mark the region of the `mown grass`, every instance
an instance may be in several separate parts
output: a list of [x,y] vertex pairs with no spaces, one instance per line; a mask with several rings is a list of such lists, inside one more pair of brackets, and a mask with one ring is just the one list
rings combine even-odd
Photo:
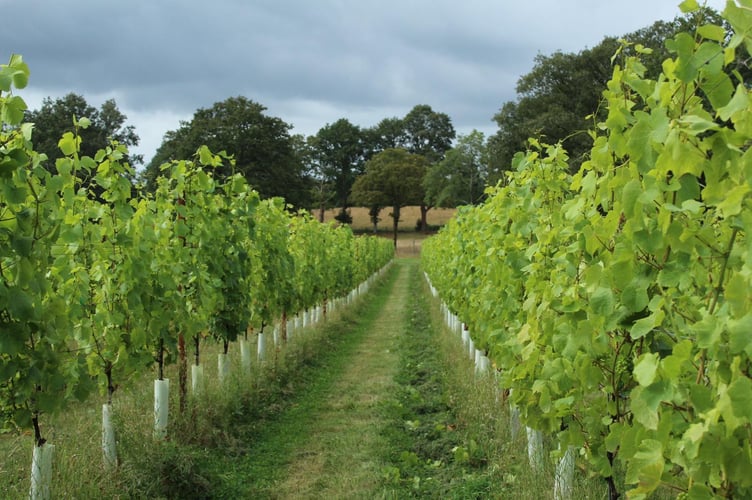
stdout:
[[361,306],[343,313],[341,321],[326,325],[326,335],[316,343],[315,355],[307,356],[287,381],[278,385],[277,397],[254,406],[256,413],[239,418],[233,432],[241,440],[246,444],[243,453],[234,456],[220,451],[204,457],[203,467],[216,478],[214,492],[219,498],[276,498],[278,486],[287,473],[287,465],[292,461],[295,451],[304,448],[310,437],[311,419],[352,357],[352,353],[367,332],[367,328],[379,313],[388,296],[396,276],[392,268],[386,279],[369,294]]
[[393,391],[398,354],[395,350],[397,339],[401,335],[408,287],[406,268],[400,260],[395,265],[398,271],[398,276],[385,303],[381,307],[377,316],[360,327],[364,332],[361,339],[349,355],[346,363],[336,380],[306,417],[309,421],[307,439],[293,454],[284,479],[275,490],[280,498],[375,498],[381,483],[382,457],[389,444],[380,433],[383,419],[378,409]]

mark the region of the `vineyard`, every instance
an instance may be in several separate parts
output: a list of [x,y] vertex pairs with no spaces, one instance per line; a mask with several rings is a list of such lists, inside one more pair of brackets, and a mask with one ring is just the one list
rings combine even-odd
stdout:
[[[238,340],[246,369],[250,364],[249,335],[262,356],[270,326],[274,328],[274,342],[284,344],[295,328],[306,326],[351,299],[360,287],[393,257],[392,242],[379,238],[355,238],[348,228],[321,224],[304,213],[290,214],[282,199],[263,200],[238,174],[218,182],[212,172],[220,168],[233,169],[233,160],[202,147],[192,159],[163,164],[163,176],[154,196],[140,196],[131,181],[134,172],[125,161],[127,150],[116,142],[93,158],[79,155],[81,142],[78,131],[89,126],[86,118],[73,119],[76,131],[60,138],[59,147],[66,157],[56,160],[53,173],[42,166],[45,159],[33,150],[33,125],[23,122],[25,102],[11,90],[25,87],[30,71],[19,55],[0,69],[0,174],[3,183],[0,204],[0,421],[4,430],[32,430],[35,444],[32,468],[31,497],[49,498],[52,445],[44,434],[44,416],[62,411],[70,401],[94,400],[99,392],[103,410],[103,450],[106,464],[114,467],[117,463],[111,407],[118,388],[145,371],[156,370],[154,437],[167,439],[169,382],[164,375],[166,366],[177,363],[180,410],[186,409],[189,357],[192,365],[191,385],[195,393],[202,388],[201,346],[210,338],[222,347],[222,357]],[[227,375],[220,356],[220,376]]]
[[[502,182],[488,190],[485,203],[460,208],[435,237],[407,239],[402,254],[419,253],[429,288],[440,299],[444,320],[478,367],[464,392],[484,392],[488,429],[510,420],[512,439],[524,426],[533,475],[555,464],[554,498],[572,498],[572,475],[599,479],[610,499],[662,496],[693,498],[752,498],[752,184],[752,95],[738,62],[752,52],[752,4],[730,2],[723,14],[731,29],[707,23],[665,42],[674,57],[663,62],[661,76],[649,79],[641,59],[650,49],[625,42],[613,58],[613,75],[603,93],[603,108],[592,116],[592,149],[576,173],[563,146],[532,138]],[[501,494],[518,479],[480,454],[484,444],[458,438],[461,422],[438,389],[414,388],[454,363],[429,359],[432,306],[416,284],[417,260],[396,265],[396,297],[383,288],[367,319],[332,327],[350,331],[316,351],[320,358],[351,376],[345,383],[325,371],[318,384],[347,395],[325,407],[315,397],[290,404],[295,423],[274,419],[278,393],[295,392],[279,360],[310,347],[302,338],[356,301],[392,261],[396,251],[390,239],[354,236],[349,227],[320,223],[305,212],[294,213],[282,198],[263,199],[235,169],[233,157],[201,147],[192,158],[166,162],[153,195],[138,189],[125,147],[115,141],[92,157],[81,154],[81,132],[91,124],[86,117],[73,117],[74,128],[57,143],[64,156],[51,165],[34,147],[34,126],[24,122],[25,102],[14,92],[27,86],[30,70],[19,55],[0,68],[0,433],[23,437],[33,450],[24,490],[33,499],[53,497],[54,434],[47,434],[47,419],[89,406],[101,416],[101,470],[125,476],[118,448],[124,440],[117,427],[133,417],[148,420],[148,445],[162,446],[156,462],[187,464],[173,449],[176,417],[187,428],[201,418],[249,426],[254,417],[279,433],[252,430],[260,450],[289,447],[287,431],[317,433],[319,452],[341,430],[300,416],[304,412],[343,420],[342,408],[358,409],[361,425],[349,438],[356,443],[380,417],[369,404],[395,389],[390,378],[398,368],[411,385],[392,404],[392,447],[413,440],[436,456],[401,450],[400,458],[379,472],[396,492],[441,496],[449,485],[470,496],[471,478]],[[229,404],[226,412],[199,406],[221,398],[230,380],[270,405],[261,409]],[[273,491],[281,483],[292,496],[301,483],[315,493],[319,477],[287,482],[275,468],[273,479],[253,477],[255,490],[227,487],[229,491]],[[263,470],[264,453],[242,458],[240,452],[215,459],[216,478],[234,477],[233,465]],[[149,401],[146,415],[117,415],[119,395]],[[363,338],[376,348],[359,352],[370,360],[354,367],[342,360],[356,352]],[[379,370],[381,387],[363,398],[361,382]],[[305,449],[296,461],[272,456],[278,469],[290,462],[303,471],[309,466]],[[165,495],[199,494],[192,483]],[[183,440],[231,442],[230,438],[207,435]],[[398,361],[394,345],[410,349],[410,360]],[[291,372],[315,362],[301,354]],[[353,468],[346,449],[340,470]],[[338,341],[344,355],[325,352]],[[683,10],[700,9],[696,1],[686,0]]]
[[[608,484],[611,499],[626,491],[630,498],[644,498],[660,489],[689,498],[747,498],[752,496],[752,316],[751,285],[752,173],[750,159],[752,104],[748,84],[732,64],[738,51],[752,52],[752,10],[729,3],[724,15],[735,33],[730,38],[721,26],[700,25],[695,35],[683,33],[665,43],[676,57],[665,61],[659,79],[647,79],[640,58],[643,46],[625,47],[613,58],[613,76],[604,92],[605,111],[590,131],[595,146],[577,174],[569,174],[567,153],[561,147],[531,140],[529,152],[517,154],[513,170],[504,184],[490,190],[487,203],[462,209],[439,235],[423,243],[424,266],[437,293],[445,300],[450,316],[460,318],[476,347],[489,357],[512,407],[531,435],[550,438],[554,457],[574,456]],[[687,1],[682,8],[697,8],[696,2]]]

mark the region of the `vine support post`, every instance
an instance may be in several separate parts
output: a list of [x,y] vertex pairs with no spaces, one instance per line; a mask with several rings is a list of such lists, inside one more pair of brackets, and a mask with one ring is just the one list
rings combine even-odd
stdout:
[[169,379],[164,379],[164,339],[160,337],[159,342],[157,358],[158,366],[158,379],[154,381],[154,437],[159,440],[164,440],[167,436],[167,426],[169,410]]
[[266,355],[266,338],[262,328],[258,335],[257,354],[259,362],[264,362]]
[[112,419],[112,408],[111,401],[102,405],[102,448],[104,464],[106,468],[113,469],[117,467],[118,460],[117,456],[116,437],[115,429]]
[[203,390],[203,381],[204,375],[203,370],[203,366],[197,364],[191,365],[191,386],[192,394],[194,397],[199,395]]
[[249,343],[247,339],[241,339],[240,343],[241,365],[244,376],[250,374],[252,361],[251,360],[251,352]]
[[203,388],[203,366],[200,365],[200,336],[196,334],[193,338],[194,342],[195,354],[194,363],[191,367],[191,386],[192,394],[194,397],[201,393]]
[[512,403],[511,398],[513,391],[511,388],[509,391],[509,417],[510,435],[512,442],[516,439],[519,434],[521,425],[519,415],[519,409]]
[[31,476],[30,495],[30,500],[47,500],[51,498],[52,467],[54,454],[54,446],[48,443],[41,435],[41,431],[39,425],[39,414],[35,411],[32,417],[32,423],[34,431],[34,446],[32,460]]
[[224,384],[229,374],[229,364],[227,358],[227,353],[218,353],[218,379],[220,384]]

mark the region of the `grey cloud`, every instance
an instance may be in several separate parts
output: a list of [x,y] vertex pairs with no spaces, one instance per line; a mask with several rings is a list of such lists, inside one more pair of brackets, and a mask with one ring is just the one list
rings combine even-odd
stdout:
[[[37,94],[59,96],[71,91],[86,95],[116,95],[120,107],[134,119],[149,116],[189,116],[196,110],[235,95],[244,95],[259,102],[306,133],[313,133],[327,122],[352,115],[353,121],[370,126],[385,117],[405,114],[414,105],[422,102],[449,114],[458,129],[489,128],[492,116],[504,102],[513,99],[516,80],[531,68],[535,54],[561,50],[573,51],[597,44],[606,35],[618,35],[678,15],[677,1],[633,0],[630,5],[598,0],[527,0],[523,2],[479,0],[396,0],[368,1],[322,0],[314,2],[299,0],[132,0],[126,3],[103,0],[15,0],[2,3],[5,22],[0,33],[0,46],[8,51],[3,60],[13,52],[23,54],[32,69],[30,88]],[[164,123],[164,130],[177,128],[178,123]],[[148,121],[151,134],[157,127],[155,120]],[[722,7],[723,0],[711,0],[713,7]]]

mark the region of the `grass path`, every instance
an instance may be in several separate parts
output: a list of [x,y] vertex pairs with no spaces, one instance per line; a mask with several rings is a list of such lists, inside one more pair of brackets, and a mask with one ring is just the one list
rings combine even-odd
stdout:
[[390,294],[374,321],[368,326],[367,332],[350,356],[350,360],[316,410],[310,416],[309,441],[296,451],[294,458],[287,471],[287,477],[277,490],[281,498],[336,498],[344,494],[351,498],[374,498],[379,488],[383,465],[380,460],[389,444],[381,433],[383,413],[378,409],[393,391],[398,358],[395,348],[397,340],[403,329],[408,288],[409,269],[405,262],[398,262],[397,277]]
[[[121,466],[115,480],[101,468],[97,447],[97,412],[83,406],[64,418],[58,438],[88,443],[86,456],[71,455],[71,445],[61,445],[55,496],[64,498],[400,499],[407,498],[550,499],[554,477],[550,462],[541,474],[529,471],[524,433],[511,436],[506,406],[492,377],[479,377],[457,334],[443,327],[438,302],[430,296],[417,259],[398,259],[364,298],[334,314],[317,327],[295,334],[292,341],[248,375],[231,378],[221,391],[208,391],[182,416],[171,417],[171,439],[155,447],[151,434],[149,391],[134,392],[122,420],[129,423],[120,435]],[[5,460],[0,460],[0,498],[28,498],[28,455],[10,437],[0,441]],[[573,498],[602,498],[603,484],[582,476],[576,483]]]
[[[431,298],[423,279],[418,259],[397,259],[388,273],[361,302],[324,327],[321,343],[294,371],[294,377],[279,386],[288,394],[273,405],[261,404],[262,412],[255,416],[238,415],[238,451],[231,453],[213,449],[197,466],[211,484],[209,498],[300,499],[399,499],[406,498],[499,499],[514,498],[527,499],[550,498],[553,482],[552,466],[537,474],[529,469],[524,432],[511,437],[505,403],[499,400],[498,388],[493,377],[479,377],[456,333],[442,327],[438,302]],[[599,486],[583,478],[575,484],[575,498],[599,498]]]
[[262,404],[262,412],[253,416],[245,414],[236,421],[237,441],[244,443],[236,453],[223,453],[219,450],[209,450],[198,465],[212,485],[213,498],[378,498],[384,463],[380,463],[387,454],[388,443],[382,431],[386,417],[378,409],[392,389],[399,357],[395,351],[396,340],[404,331],[404,311],[411,270],[419,265],[417,260],[398,260],[379,283],[358,303],[324,326],[325,333],[312,356],[304,355],[291,377],[277,383],[287,395],[272,404]]

